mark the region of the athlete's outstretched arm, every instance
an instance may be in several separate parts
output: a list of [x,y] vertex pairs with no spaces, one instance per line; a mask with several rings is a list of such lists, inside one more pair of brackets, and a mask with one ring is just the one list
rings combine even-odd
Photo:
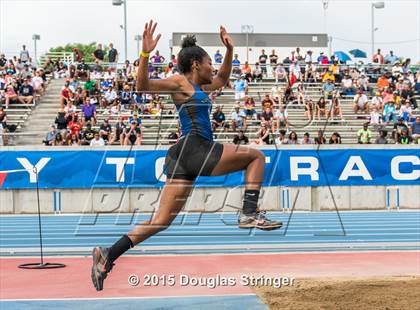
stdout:
[[227,32],[225,28],[222,25],[220,28],[220,36],[223,43],[227,49],[222,66],[220,68],[217,75],[214,78],[211,84],[203,85],[203,89],[207,91],[212,91],[220,88],[226,85],[229,80],[231,72],[232,66],[233,52],[234,44],[232,39]]
[[148,65],[149,57],[143,54],[148,54],[152,52],[155,48],[162,34],[158,34],[154,40],[153,35],[155,31],[157,24],[150,20],[150,22],[145,24],[142,41],[143,42],[142,49],[142,53],[140,56],[140,62],[138,70],[136,85],[137,91],[148,92],[171,93],[179,89],[180,82],[179,84],[180,79],[179,76],[173,76],[169,78],[161,80],[149,80],[148,74]]

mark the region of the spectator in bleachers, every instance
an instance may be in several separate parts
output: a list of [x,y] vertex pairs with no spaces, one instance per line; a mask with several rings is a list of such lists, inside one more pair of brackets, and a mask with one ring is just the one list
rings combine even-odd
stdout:
[[[77,113],[73,113],[71,117],[71,119],[68,124],[68,129],[69,129],[71,134],[79,135],[84,126],[83,122],[81,118]],[[63,136],[64,139],[67,138]]]
[[415,96],[415,94],[413,90],[408,83],[403,83],[401,88],[398,92],[398,93],[402,99],[409,101],[410,107],[415,110],[416,108],[417,110],[417,102]]
[[115,90],[114,90],[112,85],[111,84],[107,90],[106,90],[104,94],[104,98],[106,102],[106,107],[113,104],[114,102],[117,98],[117,94]]
[[6,109],[8,109],[10,103],[17,100],[18,98],[18,96],[14,89],[13,85],[9,84],[6,88],[6,90],[4,93],[5,99],[5,103]]
[[356,86],[359,90],[360,89],[365,92],[370,91],[369,82],[369,80],[367,76],[363,73],[362,73],[357,81]]
[[400,117],[393,127],[392,137],[396,143],[399,139],[399,137],[402,133],[402,131],[407,130],[408,132],[408,127],[403,118]]
[[287,131],[289,126],[288,119],[288,113],[286,108],[286,111],[281,103],[279,105],[279,109],[275,111],[274,118],[273,116],[274,122],[273,131],[277,131],[281,128],[286,128]]
[[254,115],[256,120],[257,118],[257,113],[255,107],[255,102],[253,98],[251,97],[246,97],[246,99],[244,103],[244,111],[247,118],[252,118]]
[[354,106],[353,104],[354,113],[357,114],[360,109],[362,112],[369,113],[369,105],[367,96],[364,94],[362,90],[358,90],[353,100]]
[[327,105],[325,97],[321,97],[318,101],[316,105],[317,117],[318,115],[318,121],[322,120],[321,119],[321,114],[322,114],[326,117],[328,117],[328,112],[326,108],[326,104]]
[[411,119],[413,114],[412,113],[412,109],[409,100],[404,100],[406,101],[403,101],[399,110],[399,117],[405,119],[403,120],[407,123],[412,120]]
[[69,119],[70,118],[66,117],[66,113],[63,108],[57,114],[55,121],[55,124],[57,124],[57,128],[59,131],[66,130],[68,125]]
[[406,145],[411,144],[413,143],[413,139],[410,135],[408,129],[404,129],[406,130],[402,130],[401,135],[399,135],[397,144],[404,144]]
[[253,78],[252,72],[252,68],[251,67],[248,63],[247,61],[246,61],[241,70],[242,75],[243,75],[247,82],[251,82]]
[[223,56],[220,52],[220,50],[217,50],[214,56],[214,60],[216,64],[222,64],[223,60]]
[[82,130],[80,134],[81,138],[81,145],[90,145],[91,140],[92,140],[97,132],[96,131],[92,129],[92,126],[90,122],[87,122],[86,127],[86,128]]
[[118,63],[119,54],[117,50],[116,48],[115,50],[113,43],[111,43],[109,44],[108,57],[108,62],[110,63],[110,67],[111,69],[115,69],[116,67],[117,61]]
[[322,88],[323,92],[323,96],[327,99],[332,99],[333,96],[335,91],[335,86],[333,82],[329,77],[324,84]]
[[70,134],[72,135],[67,135],[65,144],[69,146],[79,146],[81,143],[78,134]]
[[100,146],[104,146],[105,144],[105,142],[102,137],[101,138],[99,133],[95,133],[94,136],[94,137],[90,142],[90,146],[93,147]]
[[261,122],[261,126],[259,130],[258,130],[256,134],[257,137],[258,138],[253,141],[253,144],[261,145],[270,144],[270,131],[266,123],[265,122]]
[[310,50],[309,49],[306,53],[305,57],[304,59],[305,63],[310,64],[308,63],[313,63],[313,59],[312,54],[314,53]]
[[54,144],[54,143],[56,136],[58,132],[55,127],[55,125],[51,125],[50,127],[50,131],[47,133],[46,137],[43,141],[44,145],[49,146],[55,145]]
[[373,63],[382,64],[384,64],[384,57],[381,53],[381,49],[377,49],[377,53],[373,55],[372,60]]
[[245,81],[245,76],[242,75],[242,76],[233,83],[233,88],[235,91],[235,100],[239,100],[243,99],[248,92],[248,84],[246,80]]
[[20,57],[19,57],[22,62],[25,63],[29,61],[30,56],[28,50],[26,50],[26,46],[24,44],[22,47],[22,51],[20,53]]
[[237,131],[235,130],[240,129],[246,130],[247,126],[246,120],[246,116],[244,112],[240,110],[240,102],[236,102],[238,103],[234,106],[234,110],[231,114],[231,123],[233,131]]
[[275,69],[274,78],[275,76],[275,81],[276,83],[281,82],[287,82],[288,74],[283,65],[282,64],[278,64]]
[[249,144],[249,140],[247,136],[245,135],[243,129],[239,130],[237,134],[235,135],[233,139],[233,143],[237,145],[245,145]]
[[261,121],[265,122],[268,128],[272,128],[273,126],[273,119],[274,117],[272,108],[271,108],[268,106],[266,106],[261,114]]
[[252,79],[255,81],[253,82],[262,81],[263,78],[263,74],[264,72],[261,65],[257,62],[255,65],[254,70],[252,72]]
[[383,111],[383,119],[385,123],[390,124],[391,122],[394,123],[397,121],[397,113],[395,103],[392,101],[388,101],[390,102],[385,103]]
[[415,121],[411,124],[411,133],[414,143],[420,144],[420,116],[416,116],[416,117]]
[[382,124],[382,117],[377,108],[375,107],[373,107],[373,109],[371,113],[370,114],[370,124],[376,131]]
[[57,133],[55,137],[54,146],[63,146],[65,142],[61,133],[59,133],[61,132]]
[[234,58],[232,61],[232,75],[235,77],[239,77],[241,75],[240,60],[238,58],[238,54],[236,54],[235,53]]
[[387,55],[386,54],[384,61],[385,59],[385,64],[394,64],[399,58],[393,54],[393,51],[389,51],[391,52]]
[[124,119],[121,115],[119,118],[119,119],[114,128],[111,140],[110,139],[110,144],[112,144],[115,142],[120,142],[120,145],[123,145],[124,143],[126,132],[127,126],[124,121]]
[[317,137],[315,137],[315,144],[326,144],[327,142],[323,131],[322,130],[318,130]]
[[142,135],[141,130],[138,126],[136,121],[134,119],[130,122],[130,126],[127,128],[124,143],[124,145],[141,145]]
[[330,71],[326,71],[324,75],[322,77],[322,82],[324,83],[328,81],[328,78],[333,85],[335,82],[335,78],[334,74]]
[[353,81],[350,76],[351,75],[345,74],[341,82],[342,88],[342,94],[345,96],[353,96],[354,94],[354,90]]
[[271,110],[274,106],[274,102],[273,99],[271,99],[269,94],[265,94],[265,95],[261,102],[262,110],[263,110],[267,107],[269,107]]
[[387,135],[387,131],[384,129],[379,131],[379,135],[376,139],[375,142],[375,144],[388,144]]
[[329,61],[327,56],[323,54],[325,53],[321,52],[320,53],[320,54],[317,59],[317,62],[320,64],[324,65],[328,64]]
[[306,133],[305,131],[304,136],[301,141],[300,144],[304,145],[313,144],[314,144],[314,142],[312,138],[310,138],[310,135],[307,131]]
[[225,115],[222,110],[222,108],[219,104],[218,106],[217,104],[215,112],[213,114],[213,118],[212,123],[213,131],[217,131],[215,130],[220,127],[225,131],[229,126],[229,125],[226,121]]
[[329,144],[340,144],[342,143],[340,134],[338,132],[334,132],[331,136],[329,140]]
[[105,57],[105,53],[102,47],[102,44],[98,44],[96,49],[93,53],[93,56],[95,59],[99,64],[103,62]]
[[84,115],[85,121],[85,122],[92,121],[93,124],[96,124],[96,106],[93,104],[91,104],[92,102],[90,97],[87,97],[84,104],[83,103],[82,109],[81,109]]
[[372,98],[371,104],[373,109],[375,108],[380,112],[382,112],[384,107],[383,103],[383,99],[380,92],[377,91],[373,97]]
[[302,79],[302,74],[300,66],[298,62],[296,61],[294,61],[289,67],[289,82],[290,86],[294,86],[292,85],[297,81],[301,81]]
[[334,116],[340,116],[341,121],[344,121],[342,110],[339,98],[338,96],[334,96],[331,101],[329,109],[330,115],[330,120],[334,120]]
[[161,55],[160,54],[158,50],[157,49],[155,55],[151,57],[151,60],[153,64],[157,65],[161,65],[165,61],[165,57]]
[[34,92],[33,88],[29,83],[28,79],[26,78],[25,77],[23,85],[20,87],[19,92],[18,101],[23,104],[32,104],[34,96]]
[[44,91],[44,82],[41,76],[41,75],[40,71],[36,71],[35,74],[34,78],[33,76],[31,82],[36,95],[42,95]]
[[310,99],[305,101],[305,115],[308,119],[310,121],[315,118],[314,105],[312,99]]
[[360,144],[370,144],[370,140],[372,137],[372,132],[369,130],[368,125],[369,125],[368,123],[364,123],[363,128],[358,130],[357,135],[359,145]]
[[71,95],[71,92],[69,88],[69,81],[66,81],[65,85],[62,88],[60,92],[60,102],[61,108],[63,108],[69,103]]
[[314,83],[317,81],[317,77],[316,66],[314,63],[310,62],[305,65],[304,81],[308,83]]
[[297,133],[295,131],[291,131],[293,132],[290,132],[287,142],[287,144],[299,144]]
[[281,130],[280,129],[279,134],[275,139],[274,141],[276,145],[288,144],[288,142],[286,136],[286,132],[285,130]]
[[112,127],[108,119],[104,119],[103,122],[100,127],[99,132],[100,135],[102,139],[106,142],[108,142],[112,140]]
[[175,55],[171,55],[171,58],[169,62],[170,63],[171,63],[175,68],[177,64],[177,60]]
[[296,91],[297,95],[296,94],[297,100],[297,102],[299,105],[304,103],[305,102],[305,98],[306,92],[303,84],[300,80],[299,82],[294,84],[294,87],[296,87]]
[[[265,53],[265,51],[263,48],[261,51],[261,54],[258,59],[259,59],[259,63],[261,66],[261,74],[265,76],[267,76],[267,67],[266,65],[268,57]],[[255,77],[254,78],[255,80]]]
[[271,67],[273,73],[276,67],[277,67],[278,59],[278,55],[276,54],[274,49],[273,48],[271,55],[270,54],[269,58],[270,63]]

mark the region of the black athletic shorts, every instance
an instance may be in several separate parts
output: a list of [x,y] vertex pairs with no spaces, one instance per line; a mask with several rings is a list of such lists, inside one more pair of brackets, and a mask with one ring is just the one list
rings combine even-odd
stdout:
[[167,179],[181,179],[193,181],[195,180],[197,176],[210,176],[220,159],[223,152],[223,144],[206,140],[197,135],[190,135],[183,137],[174,145],[169,148],[165,161]]

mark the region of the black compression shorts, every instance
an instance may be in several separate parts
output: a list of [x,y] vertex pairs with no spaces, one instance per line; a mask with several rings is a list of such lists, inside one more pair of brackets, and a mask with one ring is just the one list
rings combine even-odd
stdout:
[[213,141],[209,141],[196,135],[190,135],[183,137],[174,145],[169,148],[165,161],[167,179],[181,179],[193,181],[195,180],[197,176],[210,176],[220,159],[223,152],[223,144],[218,143]]

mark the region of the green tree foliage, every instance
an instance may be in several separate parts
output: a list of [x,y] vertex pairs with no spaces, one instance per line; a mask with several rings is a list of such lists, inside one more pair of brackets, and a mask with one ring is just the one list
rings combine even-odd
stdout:
[[[73,48],[77,48],[82,54],[84,59],[87,63],[96,61],[95,60],[93,54],[97,47],[97,42],[93,42],[89,44],[76,43],[68,44],[64,46],[59,46],[54,48],[50,48],[49,52],[73,52]],[[108,52],[109,48],[103,44],[103,48],[105,51],[105,57],[104,61],[108,61]]]

